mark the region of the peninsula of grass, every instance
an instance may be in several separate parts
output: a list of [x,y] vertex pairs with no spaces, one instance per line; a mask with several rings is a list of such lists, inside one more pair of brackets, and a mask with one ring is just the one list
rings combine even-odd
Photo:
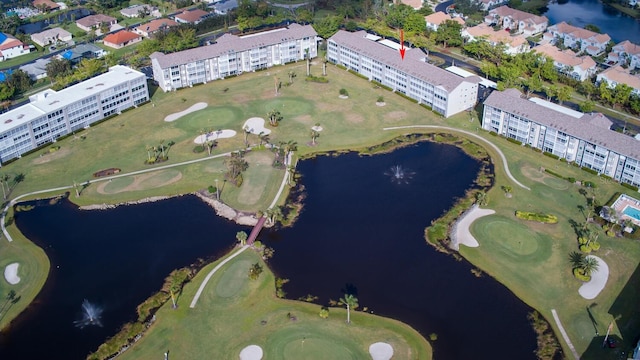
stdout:
[[[358,311],[351,311],[351,324],[346,323],[346,308],[329,308],[329,318],[323,319],[319,315],[322,306],[303,302],[280,299],[275,296],[275,280],[273,274],[252,249],[248,249],[225,265],[210,279],[194,309],[189,306],[197,289],[207,274],[219,261],[205,267],[187,284],[177,300],[178,308],[173,310],[171,302],[166,303],[156,314],[156,320],[138,342],[117,358],[122,359],[156,359],[169,349],[171,357],[186,359],[224,359],[237,358],[244,347],[258,344],[263,350],[265,359],[363,359],[370,358],[368,351],[369,345],[380,341],[388,343],[394,348],[394,359],[431,359],[431,346],[421,335],[410,327],[397,321]],[[249,268],[258,261],[265,270],[257,280],[249,280]],[[106,354],[96,353],[96,358],[103,358]]]
[[[156,196],[174,196],[206,189],[219,181],[222,200],[233,207],[248,211],[264,210],[271,202],[283,177],[284,171],[261,163],[274,154],[267,150],[256,150],[246,154],[250,162],[242,187],[236,188],[224,181],[224,153],[245,147],[242,130],[245,119],[256,116],[264,117],[273,109],[280,111],[283,119],[270,135],[270,143],[297,142],[296,157],[310,157],[316,154],[370,148],[407,135],[428,133],[451,134],[471,140],[467,146],[482,146],[491,159],[494,177],[491,189],[486,192],[487,207],[496,211],[494,215],[483,217],[472,224],[471,231],[481,245],[475,249],[461,246],[460,253],[474,265],[506,286],[518,297],[541,313],[551,324],[556,334],[560,333],[550,311],[555,310],[579,356],[585,359],[618,359],[622,350],[627,352],[635,345],[640,329],[638,304],[640,300],[640,241],[608,237],[594,224],[601,247],[595,254],[608,264],[610,272],[605,288],[594,300],[586,300],[577,293],[582,283],[573,276],[568,256],[578,245],[573,223],[585,223],[589,198],[603,205],[617,192],[638,197],[637,193],[616,183],[481,130],[478,117],[464,113],[445,119],[420,106],[334,66],[327,66],[327,83],[306,82],[299,77],[276,96],[273,87],[273,76],[286,80],[288,71],[305,74],[305,63],[295,63],[165,94],[153,88],[151,102],[57,142],[60,149],[51,154],[43,149],[2,167],[0,174],[24,174],[24,180],[12,186],[10,199],[28,199],[53,196],[66,191],[71,192],[70,200],[80,205],[123,203]],[[21,283],[12,286],[0,279],[0,296],[14,289],[22,299],[1,316],[0,321],[2,328],[31,302],[46,279],[49,264],[43,251],[23,237],[13,223],[10,210],[5,221],[15,242],[0,241],[1,266],[18,261]],[[194,153],[194,139],[203,128],[236,130],[237,137],[221,140],[210,156],[206,152]],[[175,143],[169,150],[167,161],[157,165],[145,165],[146,146],[156,146],[162,141]],[[459,202],[433,230],[446,238],[449,225],[474,201],[470,198]],[[518,219],[513,216],[516,210],[557,215],[558,223],[552,226]],[[609,323],[613,323],[612,335],[621,338],[617,349],[601,349],[602,335],[597,335],[586,307],[597,322],[598,334],[604,334]],[[167,115],[186,109],[199,102],[208,103],[207,108],[172,122],[163,121]],[[120,178],[107,185],[109,178],[93,179],[93,173],[110,168],[121,168]],[[506,156],[510,173],[531,190],[522,188],[509,179],[498,153],[484,141],[494,144]],[[312,147],[309,129],[318,122],[323,128],[322,137]],[[82,188],[80,197],[74,197],[73,183],[83,184],[88,180],[99,180]],[[350,99],[339,99],[337,95],[342,87],[348,91]],[[548,169],[564,178],[577,180],[573,184],[542,170]],[[379,95],[385,98],[386,107],[374,106]],[[321,66],[312,65],[312,75],[321,76]],[[258,136],[250,135],[248,140],[251,145],[259,144]],[[572,354],[564,340],[559,336],[565,354]],[[511,197],[504,196],[503,187],[512,187]],[[580,184],[594,183],[596,188],[583,188]],[[434,136],[433,141],[445,140],[443,136]],[[136,170],[149,172],[132,175]],[[51,192],[42,190],[65,187]]]

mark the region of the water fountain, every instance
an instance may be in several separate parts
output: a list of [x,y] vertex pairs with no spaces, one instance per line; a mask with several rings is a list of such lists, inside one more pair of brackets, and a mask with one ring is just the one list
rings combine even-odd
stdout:
[[103,309],[95,305],[90,303],[86,298],[82,304],[82,318],[73,322],[75,326],[81,329],[85,327],[93,325],[102,327],[101,318],[102,313]]
[[408,184],[411,179],[412,179],[415,172],[413,172],[408,169],[403,169],[401,165],[395,165],[390,168],[390,170],[384,173],[391,178],[391,181],[397,184]]

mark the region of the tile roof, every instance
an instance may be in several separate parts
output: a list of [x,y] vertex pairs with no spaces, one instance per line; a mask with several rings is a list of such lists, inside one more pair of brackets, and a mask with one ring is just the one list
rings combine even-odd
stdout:
[[551,57],[554,61],[558,63],[566,66],[579,67],[584,70],[596,67],[596,63],[590,56],[586,56],[578,57],[572,50],[568,49],[562,51],[553,45],[547,43],[542,45],[537,46],[531,49],[541,54]]
[[119,45],[141,37],[141,35],[129,31],[123,30],[112,34],[105,36],[104,41],[106,43],[116,44]]
[[502,30],[495,31],[492,27],[485,23],[482,23],[478,25],[465,30],[475,38],[482,37],[491,43],[503,43],[512,47],[516,48],[523,45],[528,44],[528,42],[524,36],[520,35],[511,36],[509,32]]
[[606,78],[609,82],[614,81],[617,83],[622,83],[627,85],[639,91],[640,91],[640,76],[632,75],[626,70],[619,65],[615,65],[605,70],[598,74],[598,78],[602,77]]
[[628,39],[617,44],[613,47],[613,49],[619,52],[624,52],[631,55],[640,55],[640,45],[635,44],[630,42]]
[[118,20],[114,18],[103,14],[97,14],[93,15],[87,16],[76,21],[76,23],[86,27],[90,27],[102,24],[103,23],[109,23]]
[[152,53],[149,57],[156,60],[162,68],[167,68],[188,63],[217,57],[225,54],[245,51],[256,47],[274,45],[286,41],[300,39],[306,37],[314,37],[318,35],[311,25],[301,25],[294,23],[285,28],[277,29],[242,37],[230,34],[225,34],[216,40],[218,41],[211,45],[199,47],[170,54],[165,54],[158,52]]
[[566,133],[570,135],[597,145],[605,147],[620,154],[640,160],[640,142],[631,137],[612,130],[603,131],[603,127],[607,124],[602,114],[584,114],[579,119],[535,103],[523,98],[521,93],[516,89],[508,89],[504,91],[492,91],[483,104],[514,114],[519,115],[540,124]]
[[0,44],[0,50],[4,50],[9,49],[20,46],[24,46],[25,45],[21,41],[14,37],[5,33],[3,34],[6,36],[5,40],[1,43]]
[[593,41],[599,43],[608,43],[611,39],[608,34],[601,34],[582,28],[577,27],[570,25],[563,21],[563,22],[553,25],[548,28],[548,31],[556,31],[563,34],[570,34],[578,39],[587,40]]
[[439,25],[443,23],[448,20],[452,20],[457,22],[462,25],[466,24],[464,20],[458,17],[452,18],[450,15],[443,12],[438,12],[434,13],[424,17],[426,23],[435,24],[435,25]]
[[380,43],[366,38],[367,33],[363,31],[352,33],[343,30],[339,30],[336,34],[332,36],[329,40],[380,62],[414,77],[425,81],[436,86],[440,86],[449,92],[455,89],[463,82],[480,82],[480,77],[472,77],[464,78],[430,64],[425,61],[427,55],[418,48],[407,48],[404,60],[400,56],[398,51]]
[[544,16],[539,16],[522,11],[515,9],[513,9],[505,5],[504,5],[497,8],[490,10],[488,14],[494,15],[498,15],[502,18],[509,17],[516,21],[530,21],[536,24],[540,24],[548,22],[548,18]]
[[138,5],[133,5],[126,8],[120,10],[120,13],[126,16],[132,16],[136,17],[138,16],[140,11],[146,11],[150,12],[154,10],[156,8],[152,6],[145,4],[142,4]]
[[176,19],[180,19],[186,22],[192,23],[196,22],[206,16],[210,15],[210,13],[206,11],[199,9],[195,9],[191,10],[186,10],[183,12],[174,16]]
[[60,8],[60,5],[50,0],[34,0],[32,3],[32,4],[35,8],[39,8],[39,6],[46,5],[47,9],[51,10]]
[[401,0],[401,3],[409,6],[415,9],[419,9],[422,8],[423,4],[423,1],[421,0]]
[[157,31],[163,27],[169,27],[180,26],[177,22],[171,19],[162,18],[164,19],[155,19],[147,23],[141,25],[135,28],[136,31],[146,32],[144,33],[150,34]]

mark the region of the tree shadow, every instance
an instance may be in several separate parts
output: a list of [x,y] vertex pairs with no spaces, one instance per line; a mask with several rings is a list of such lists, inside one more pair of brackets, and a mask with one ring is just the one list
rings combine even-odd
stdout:
[[609,335],[608,337],[605,334],[593,337],[587,349],[580,358],[582,360],[611,360],[626,359],[629,354],[628,350],[625,345],[623,340],[617,335]]
[[346,295],[346,294],[350,294],[356,297],[358,296],[358,290],[356,286],[354,284],[350,283],[346,283],[344,287],[344,288],[341,289],[341,292]]

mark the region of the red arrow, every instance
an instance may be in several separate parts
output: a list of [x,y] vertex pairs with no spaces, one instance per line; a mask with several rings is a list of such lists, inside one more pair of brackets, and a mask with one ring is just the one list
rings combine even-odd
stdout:
[[399,49],[402,60],[404,59],[406,49],[404,47],[404,34],[403,29],[400,29],[400,36],[401,44],[401,48]]

